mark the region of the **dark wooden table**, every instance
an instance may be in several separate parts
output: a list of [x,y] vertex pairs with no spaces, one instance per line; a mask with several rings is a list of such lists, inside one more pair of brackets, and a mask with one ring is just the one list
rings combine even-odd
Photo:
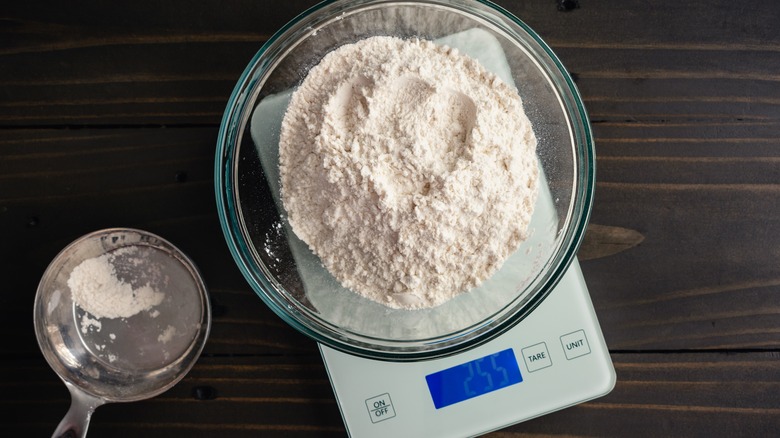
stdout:
[[[3,436],[49,436],[69,406],[69,394],[38,351],[31,321],[36,286],[48,262],[66,244],[89,231],[116,226],[138,227],[160,234],[187,252],[201,268],[213,299],[213,331],[204,353],[190,374],[173,389],[149,401],[103,406],[95,414],[89,436],[345,436],[343,424],[315,344],[273,315],[247,286],[227,251],[216,214],[212,172],[217,132],[226,101],[241,71],[268,36],[314,1],[237,1],[92,2],[8,1],[0,9],[0,305],[0,407]],[[617,387],[606,397],[497,432],[494,437],[549,436],[780,436],[780,3],[772,1],[581,0],[579,9],[559,12],[556,0],[501,1],[502,5],[528,23],[554,48],[577,82],[591,116],[597,144],[597,191],[590,228],[579,256],[618,373]]]

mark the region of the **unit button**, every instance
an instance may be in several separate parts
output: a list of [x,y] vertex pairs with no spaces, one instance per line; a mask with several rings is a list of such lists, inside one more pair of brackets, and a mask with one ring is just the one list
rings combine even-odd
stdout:
[[589,354],[591,352],[584,330],[580,330],[561,336],[560,338],[563,349],[567,359],[570,360]]
[[395,412],[389,394],[386,393],[369,399],[365,401],[367,407],[371,418],[372,423],[375,423],[395,417]]
[[552,366],[552,362],[547,348],[546,343],[543,342],[524,348],[521,351],[525,362],[529,372],[533,372],[545,368]]

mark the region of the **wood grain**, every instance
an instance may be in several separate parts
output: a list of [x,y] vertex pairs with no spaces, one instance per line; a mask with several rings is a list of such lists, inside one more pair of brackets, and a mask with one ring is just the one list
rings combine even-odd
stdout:
[[[643,437],[668,436],[699,436],[702,431],[714,431],[723,436],[772,436],[780,431],[780,401],[776,396],[780,384],[777,380],[780,364],[777,353],[618,354],[612,354],[618,376],[617,387],[606,397],[487,435],[494,438],[538,436],[627,436]],[[338,409],[322,363],[315,355],[289,356],[203,357],[189,375],[176,387],[155,399],[135,403],[108,405],[99,408],[93,418],[89,436],[131,436],[166,437],[173,433],[191,436],[345,436]],[[51,432],[68,407],[68,393],[49,369],[37,361],[0,365],[0,386],[7,397],[0,401],[0,407],[19,421],[9,430],[42,437]],[[11,378],[24,375],[25,385]]]
[[587,229],[577,256],[580,261],[590,260],[610,256],[630,249],[640,244],[645,238],[637,231],[619,227],[613,227],[590,223]]
[[[780,188],[772,179],[777,173],[768,147],[752,156],[745,149],[732,156],[726,155],[728,139],[713,137],[711,144],[723,151],[715,157],[688,147],[682,153],[674,144],[677,139],[702,138],[708,127],[688,128],[614,123],[598,125],[596,140],[617,138],[619,142],[599,156],[597,189],[590,234],[602,224],[600,242],[594,245],[587,235],[581,256],[584,273],[611,347],[619,350],[672,349],[777,348],[780,343],[780,311],[776,297],[780,275],[780,242],[774,230],[780,226]],[[13,289],[33,292],[47,263],[66,243],[91,230],[114,226],[133,226],[161,234],[179,246],[200,265],[215,302],[223,311],[216,319],[207,352],[251,354],[298,352],[302,338],[267,310],[242,278],[227,251],[216,214],[212,181],[215,127],[163,129],[6,129],[0,147],[5,159],[0,162],[0,226],[4,234],[3,266]],[[25,323],[33,294],[2,294],[0,302],[20,315],[20,321],[6,321],[6,327]],[[27,356],[37,353],[30,332],[19,347],[3,346],[0,351]],[[633,148],[634,140],[664,138],[641,148]],[[768,138],[772,131],[763,125],[754,138]],[[620,233],[617,245],[608,240]]]
[[[778,387],[780,339],[780,65],[780,3],[755,0],[692,2],[627,0],[581,1],[579,9],[559,13],[555,2],[503,0],[500,4],[521,18],[549,43],[573,76],[591,117],[597,152],[597,184],[591,226],[578,256],[617,369],[619,382],[610,396],[490,434],[494,437],[567,436],[780,436]],[[10,341],[0,344],[0,407],[11,420],[4,430],[19,436],[47,436],[67,409],[69,395],[38,352],[30,318],[35,290],[46,265],[63,246],[84,233],[112,226],[140,227],[166,237],[194,259],[206,279],[214,312],[212,333],[203,357],[185,380],[167,393],[150,401],[100,407],[89,436],[345,436],[343,426],[315,344],[276,317],[248,286],[228,252],[214,206],[213,164],[218,126],[234,84],[251,57],[278,28],[316,1],[255,2],[251,0],[186,2],[176,0],[154,4],[87,2],[11,2],[0,13],[0,274],[4,280],[0,328]]]
[[[59,3],[45,7],[19,1],[7,9],[0,23],[6,36],[0,46],[0,125],[195,124],[218,124],[235,81],[261,44],[295,14],[316,3],[312,1],[272,2],[232,1],[230,7],[214,0],[193,5],[174,1],[154,14],[141,13],[129,3],[108,9],[99,2],[80,2],[81,14],[67,13]],[[500,2],[547,40],[577,80],[593,120],[670,120],[696,118],[776,120],[780,95],[778,84],[780,38],[776,31],[780,8],[770,2],[754,0],[744,2],[720,1],[647,4],[641,0],[619,1],[592,2],[570,13],[559,13],[552,1],[532,5],[517,1]]]

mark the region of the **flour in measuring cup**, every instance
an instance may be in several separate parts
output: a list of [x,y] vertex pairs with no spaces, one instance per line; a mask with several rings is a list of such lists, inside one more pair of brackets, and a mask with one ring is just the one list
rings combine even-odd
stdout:
[[281,127],[279,151],[281,197],[292,229],[322,261],[325,267],[346,288],[389,307],[410,309],[436,306],[488,279],[526,238],[538,191],[538,170],[535,136],[516,89],[483,68],[477,61],[454,50],[428,41],[373,37],[340,47],[326,55],[311,71],[293,94]]
[[[73,301],[82,309],[96,318],[127,318],[143,311],[149,310],[163,301],[165,294],[156,290],[148,284],[138,287],[134,287],[129,283],[118,278],[115,265],[117,255],[127,255],[138,249],[134,247],[125,247],[114,253],[109,253],[84,260],[72,270],[67,281],[68,286],[71,290]],[[80,323],[83,332],[88,325],[100,329],[100,322],[85,315]],[[130,263],[140,263],[141,259],[134,260],[130,259]]]

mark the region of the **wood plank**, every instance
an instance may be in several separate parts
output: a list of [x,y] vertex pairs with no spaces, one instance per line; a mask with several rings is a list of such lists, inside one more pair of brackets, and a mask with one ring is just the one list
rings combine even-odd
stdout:
[[[619,350],[674,349],[779,348],[780,307],[775,305],[780,283],[780,242],[775,231],[780,225],[780,188],[777,184],[777,150],[770,141],[779,128],[773,124],[729,132],[732,136],[754,135],[754,142],[734,148],[727,135],[720,139],[715,125],[649,123],[645,124],[598,124],[596,143],[609,139],[617,140],[599,158],[597,193],[591,223],[630,230],[642,238],[618,252],[604,252],[581,263],[610,346]],[[47,264],[61,248],[80,235],[104,227],[127,226],[146,229],[164,236],[190,255],[201,268],[215,305],[214,330],[205,351],[211,354],[293,354],[309,348],[309,340],[285,324],[257,298],[237,269],[227,249],[216,214],[212,182],[215,128],[158,129],[4,130],[0,148],[0,234],[3,242],[0,263],[9,290],[25,292],[0,294],[0,304],[13,315],[0,321],[0,328],[27,327],[36,285]],[[0,356],[34,357],[39,353],[31,330],[23,332],[18,342],[0,346]],[[707,137],[715,141],[680,151],[675,142]],[[669,142],[633,142],[648,138],[670,138]],[[176,175],[186,174],[184,181],[177,181]]]
[[609,328],[606,335],[610,346],[615,349],[692,348],[737,348],[748,337],[755,348],[777,348],[780,335],[777,330],[779,308],[775,306],[780,270],[772,259],[779,255],[774,230],[780,223],[780,173],[777,166],[780,125],[776,122],[729,123],[691,121],[683,122],[598,123],[594,127],[598,152],[596,197],[591,222],[631,230],[643,238],[642,242],[619,254],[583,262],[583,269],[604,326]]
[[772,260],[778,255],[774,229],[779,225],[776,208],[780,203],[780,192],[777,185],[661,184],[609,183],[597,183],[597,197],[592,216],[592,223],[613,225],[639,231],[645,239],[640,245],[616,256],[586,261],[582,265],[603,325],[608,328],[607,339],[611,348],[623,349],[674,348],[738,348],[744,339],[750,338],[752,347],[777,348],[780,337],[776,328],[780,317],[780,308],[775,307],[780,269]]
[[[699,184],[715,186],[735,185],[742,186],[747,190],[751,185],[762,186],[766,190],[780,181],[778,146],[780,146],[780,121],[751,122],[716,122],[690,121],[681,123],[659,122],[644,122],[600,123],[594,124],[594,130],[597,154],[597,178],[600,183],[671,184],[682,186]],[[771,209],[765,213],[771,215]]]
[[[0,30],[5,35],[0,46],[0,126],[30,126],[218,124],[232,89],[241,72],[263,42],[293,16],[316,2],[302,1],[262,3],[242,1],[225,8],[222,2],[201,2],[198,7],[171,1],[156,15],[129,4],[117,7],[108,17],[101,2],[81,2],[79,14],[68,13],[61,4],[42,6],[20,2],[5,9]],[[756,1],[668,2],[649,6],[640,0],[588,2],[568,14],[557,11],[554,3],[505,1],[500,4],[523,19],[556,49],[567,68],[576,75],[593,120],[669,120],[697,118],[742,119],[777,119],[780,96],[777,55],[780,45],[775,25],[780,19],[780,6],[775,2]]]
[[[706,353],[684,354],[612,354],[619,380],[615,389],[606,397],[486,435],[492,437],[557,436],[625,436],[630,431],[631,436],[774,436],[780,433],[780,400],[776,396],[779,389],[780,357],[777,353]],[[258,357],[203,357],[185,379],[171,390],[155,399],[133,403],[108,405],[99,408],[93,418],[90,437],[142,435],[152,438],[185,433],[189,436],[344,436],[343,424],[323,366],[318,356],[311,353],[302,356]],[[50,369],[37,361],[6,361],[0,364],[0,386],[4,393],[0,406],[15,421],[5,427],[10,433],[41,436],[51,432],[67,409],[69,395]]]
[[295,0],[286,2],[234,2],[228,6],[214,1],[193,6],[185,2],[169,2],[152,13],[132,3],[113,5],[109,14],[104,4],[92,1],[80,3],[78,14],[60,4],[17,4],[5,6],[1,30],[5,35],[0,51],[0,85],[4,98],[0,106],[0,123],[7,125],[40,125],[127,124],[218,123],[232,89],[242,70],[264,41],[284,23],[316,2]]
[[656,157],[683,158],[714,157],[750,158],[773,157],[777,156],[778,134],[780,134],[780,123],[776,121],[738,121],[707,120],[672,121],[627,121],[594,123],[593,128],[598,158]]

